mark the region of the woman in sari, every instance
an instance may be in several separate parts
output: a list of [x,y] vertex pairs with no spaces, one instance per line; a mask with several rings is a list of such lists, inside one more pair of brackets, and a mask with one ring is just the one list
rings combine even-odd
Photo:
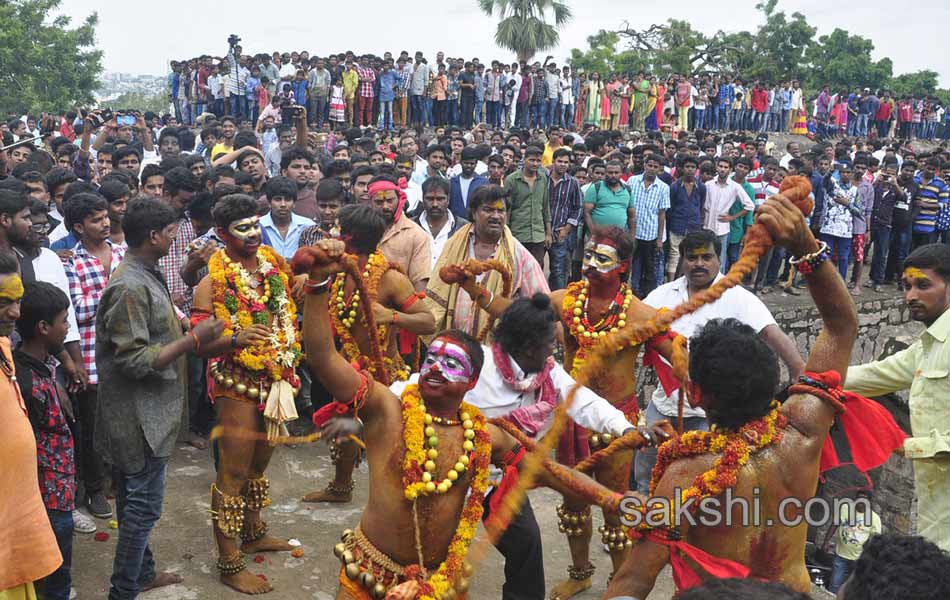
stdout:
[[586,98],[587,108],[585,122],[586,124],[600,125],[601,111],[601,100],[603,93],[603,86],[598,72],[593,72],[586,88],[587,90]]
[[647,114],[647,128],[654,130],[662,130],[662,120],[664,101],[664,96],[666,92],[666,87],[662,83],[658,84],[655,76],[650,76],[649,81],[650,85],[648,97]]
[[[615,93],[620,84],[615,73],[610,75],[610,80],[604,87],[602,95],[600,123],[600,128],[604,130],[608,130],[612,129],[612,121],[615,121],[614,117],[619,113],[619,97],[615,97]],[[616,107],[614,110],[614,100],[616,100]]]
[[629,78],[625,73],[621,79],[621,84],[618,91],[620,99],[619,113],[618,118],[617,125],[620,131],[627,131],[630,120],[631,102],[633,91],[629,82]]
[[588,92],[587,85],[588,79],[586,73],[580,73],[579,77],[578,94],[576,102],[573,127],[575,131],[580,131],[585,120],[587,103],[587,96]]

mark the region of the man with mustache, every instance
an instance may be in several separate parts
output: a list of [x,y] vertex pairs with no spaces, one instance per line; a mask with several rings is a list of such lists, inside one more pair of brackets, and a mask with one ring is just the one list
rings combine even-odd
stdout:
[[[788,368],[790,378],[793,382],[801,374],[805,364],[795,344],[778,326],[768,309],[759,298],[741,286],[737,286],[725,292],[719,300],[675,321],[670,327],[679,334],[690,337],[711,320],[733,318],[755,330],[763,341],[778,355]],[[656,309],[665,308],[672,309],[708,287],[724,276],[720,274],[721,238],[709,230],[687,233],[680,245],[684,276],[657,288],[644,299],[644,303]],[[646,421],[651,424],[663,419],[675,419],[678,414],[678,398],[676,394],[669,395],[658,385],[645,411]],[[636,452],[634,478],[637,491],[648,495],[651,473],[656,462],[656,450],[648,448]],[[705,410],[687,404],[683,409],[684,431],[708,429]]]
[[[300,271],[309,271],[304,337],[311,369],[330,394],[360,419],[332,420],[323,429],[324,436],[333,440],[361,431],[366,443],[372,492],[355,531],[347,531],[334,551],[342,563],[338,599],[361,600],[384,597],[403,600],[437,594],[442,598],[464,597],[472,574],[464,563],[479,520],[496,505],[487,480],[489,462],[513,472],[519,468],[523,449],[509,434],[485,420],[496,415],[501,403],[517,399],[512,392],[501,398],[484,398],[493,404],[484,411],[463,402],[479,384],[483,364],[493,360],[471,336],[456,330],[444,331],[431,342],[417,384],[407,385],[398,398],[389,388],[353,368],[334,348],[327,305],[333,275],[341,271],[342,243],[323,239],[315,247],[299,249],[293,265]],[[579,401],[573,412],[577,419],[581,410],[592,421],[629,429],[620,411],[595,406],[596,401]],[[543,595],[543,571],[540,582],[509,578],[501,597],[541,599]],[[534,522],[531,551],[515,558],[535,575],[541,571],[539,530]],[[498,541],[498,548],[509,557],[508,535],[532,513],[527,503]],[[537,483],[566,493],[567,488],[544,468],[539,471]],[[548,356],[553,345],[555,325],[552,313],[542,334]],[[514,359],[529,372],[543,353],[529,356],[518,353]],[[535,582],[523,595],[513,594],[515,587],[524,588]],[[585,479],[599,494],[608,490]],[[535,312],[525,298],[519,308]],[[535,339],[521,339],[530,345]]]
[[[387,385],[408,379],[410,370],[401,356],[398,332],[402,329],[413,334],[426,335],[435,333],[434,319],[407,276],[398,268],[399,264],[389,260],[379,246],[387,226],[380,210],[366,204],[344,206],[337,215],[341,239],[345,242],[347,252],[356,255],[368,292],[373,295],[368,299],[372,304],[377,330],[376,334],[386,362],[385,372],[379,372],[372,360],[373,352],[367,318],[363,315],[356,283],[349,274],[340,274],[333,282],[331,293],[332,322],[344,358],[352,364],[359,364],[369,372],[375,380]],[[352,475],[359,456],[359,449],[348,441],[332,448],[331,457],[335,466],[335,478],[324,490],[313,492],[302,498],[306,502],[350,502],[354,483]]]
[[[627,282],[634,241],[631,235],[618,227],[596,227],[584,251],[583,280],[551,293],[550,300],[564,330],[564,369],[576,379],[592,350],[609,334],[653,318],[658,312],[636,298]],[[565,600],[591,587],[594,568],[589,556],[592,526],[589,504],[576,497],[565,496],[564,503],[558,507],[559,529],[567,535],[573,563],[568,569],[569,578],[556,586],[550,595],[553,600]],[[606,399],[632,423],[637,423],[638,410],[635,373],[640,346],[624,348],[614,356],[609,369],[597,374],[590,384],[592,391]],[[475,302],[494,317],[501,317],[512,304],[510,299],[491,295],[478,283],[472,273],[458,265],[449,267],[451,280],[457,281]],[[568,437],[575,443],[559,447],[558,462],[571,466],[612,440],[611,431],[580,429]],[[626,490],[634,451],[621,451],[597,467],[593,474],[596,480],[620,493]],[[617,515],[604,513],[605,525],[601,530],[604,544],[609,548],[614,569],[618,568],[629,552]],[[672,351],[669,336],[659,336],[648,345],[668,359]]]
[[383,216],[387,226],[382,238],[378,243],[379,249],[388,260],[402,266],[417,292],[423,292],[428,282],[431,266],[431,251],[430,238],[422,228],[404,213],[407,197],[404,187],[406,181],[398,182],[393,176],[384,174],[375,177],[371,180],[367,189],[368,201]]
[[[546,294],[550,292],[547,281],[540,266],[529,251],[513,236],[507,225],[510,191],[502,187],[490,184],[480,187],[473,195],[468,206],[471,223],[460,228],[446,243],[432,271],[436,276],[431,279],[426,290],[427,302],[436,320],[436,330],[456,328],[476,337],[491,316],[462,289],[458,283],[447,283],[437,276],[442,267],[464,263],[468,259],[486,260],[496,259],[506,265],[512,276],[511,297],[529,297],[538,292]],[[493,270],[477,278],[490,295],[501,296],[503,288],[502,276]]]
[[913,460],[914,466],[918,512],[917,532],[950,552],[950,473],[950,456],[943,450],[950,439],[950,380],[947,373],[950,362],[950,347],[947,343],[950,319],[950,246],[938,243],[923,246],[915,250],[905,259],[902,281],[905,298],[912,318],[927,327],[920,339],[909,347],[887,358],[869,364],[849,368],[845,385],[848,390],[869,396],[878,396],[908,388],[912,436],[904,441],[903,454]]

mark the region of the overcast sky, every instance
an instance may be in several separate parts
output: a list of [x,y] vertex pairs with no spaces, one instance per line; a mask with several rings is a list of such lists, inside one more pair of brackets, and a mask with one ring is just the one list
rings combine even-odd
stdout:
[[[247,0],[166,0],[160,3],[131,3],[126,0],[63,0],[61,10],[78,20],[94,11],[99,11],[98,42],[104,53],[105,70],[141,74],[163,74],[169,61],[203,53],[226,54],[228,34],[235,33],[242,37],[245,52],[306,50],[319,54],[349,50],[378,53],[422,50],[431,60],[438,49],[450,56],[477,57],[484,62],[497,58],[511,61],[512,55],[494,46],[495,21],[479,11],[475,0],[322,0],[298,2]],[[865,0],[859,3],[845,3],[828,0],[780,0],[780,8],[789,13],[801,11],[820,34],[830,33],[837,25],[874,41],[874,58],[891,57],[895,74],[929,68],[940,74],[941,87],[950,87],[950,36],[946,35],[946,24],[950,22],[950,4],[944,0],[919,0],[896,4],[891,0]],[[756,0],[678,0],[674,2],[633,2],[629,0],[565,0],[573,9],[575,19],[561,30],[561,45],[551,53],[560,64],[570,55],[570,48],[587,48],[586,38],[600,29],[616,29],[626,19],[637,29],[672,17],[688,20],[702,32],[755,30],[762,18],[754,8]]]

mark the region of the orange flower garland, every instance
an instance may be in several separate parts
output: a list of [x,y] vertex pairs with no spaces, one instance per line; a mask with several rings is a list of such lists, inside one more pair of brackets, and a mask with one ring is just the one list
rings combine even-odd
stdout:
[[296,325],[297,308],[289,293],[289,276],[279,269],[280,258],[270,247],[262,246],[257,250],[258,271],[262,276],[263,293],[258,292],[252,285],[252,275],[239,262],[233,261],[227,255],[225,249],[218,250],[211,258],[208,265],[212,286],[214,315],[224,322],[224,338],[256,324],[268,326],[270,330],[267,340],[231,353],[231,360],[251,372],[265,371],[272,380],[296,381],[295,369],[302,357],[299,331]]
[[578,346],[578,350],[574,355],[571,368],[571,377],[576,377],[586,364],[589,351],[597,344],[599,340],[606,337],[608,333],[615,334],[626,326],[626,313],[633,299],[633,291],[625,284],[621,284],[613,302],[598,323],[590,324],[587,318],[587,304],[589,300],[589,281],[583,280],[569,284],[566,289],[562,305],[562,320],[568,327]]
[[[387,261],[383,253],[378,250],[370,255],[362,272],[362,279],[366,287],[367,298],[361,298],[358,288],[353,291],[347,300],[345,293],[346,273],[335,276],[331,289],[329,314],[334,330],[342,345],[342,354],[349,362],[359,364],[364,356],[352,333],[351,328],[358,315],[361,322],[369,331],[370,325],[364,311],[360,311],[360,301],[365,300],[371,305],[378,296],[378,286],[383,275],[392,268],[398,268]],[[409,375],[408,368],[399,357],[398,361],[384,355],[382,348],[389,340],[389,326],[381,325],[376,328],[381,357],[372,357],[374,364],[364,365],[381,383],[388,385],[396,381],[406,381]]]
[[701,500],[707,497],[715,497],[737,484],[738,473],[755,453],[782,440],[787,423],[787,417],[780,412],[780,403],[773,401],[769,415],[750,421],[734,432],[714,430],[710,431],[690,431],[662,445],[659,449],[650,484],[651,495],[669,466],[681,458],[710,454],[719,454],[711,469],[697,476],[692,485],[681,492],[682,503],[692,500],[690,511],[695,512]]
[[[446,558],[430,577],[422,564],[405,568],[407,578],[418,580],[420,584],[419,598],[423,600],[435,600],[443,597],[464,574],[465,559],[483,513],[483,503],[488,486],[489,465],[491,458],[491,440],[484,417],[476,407],[462,403],[460,413],[469,415],[472,425],[473,436],[462,444],[470,459],[468,465],[462,465],[473,472],[469,494],[462,511],[456,532],[449,546]],[[422,495],[431,493],[424,478],[427,473],[424,464],[428,460],[425,448],[426,411],[417,385],[409,385],[401,396],[403,411],[403,433],[405,450],[403,480],[406,498],[414,502]],[[455,472],[459,471],[457,463]]]

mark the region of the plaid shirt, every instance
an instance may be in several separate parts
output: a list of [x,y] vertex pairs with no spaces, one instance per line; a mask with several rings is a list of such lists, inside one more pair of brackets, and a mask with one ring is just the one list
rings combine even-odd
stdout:
[[323,229],[321,229],[318,223],[307,228],[301,233],[299,241],[299,247],[314,246],[319,240],[328,239],[329,237]]
[[189,247],[196,237],[193,225],[189,217],[183,217],[179,221],[178,233],[172,242],[168,254],[160,259],[158,264],[165,278],[169,291],[174,303],[180,296],[183,300],[176,305],[184,312],[189,314],[193,299],[193,289],[184,282],[180,275],[180,269],[187,259]]
[[361,97],[365,97],[370,98],[374,97],[374,84],[376,80],[376,76],[375,71],[371,68],[364,68],[361,66],[357,66],[356,68],[359,79],[358,95]]
[[582,196],[578,182],[574,177],[566,174],[557,182],[550,176],[550,195],[551,225],[552,231],[556,232],[568,224],[576,228],[581,218],[582,212]]
[[80,337],[80,347],[84,366],[89,374],[89,385],[98,384],[95,354],[95,324],[98,305],[109,278],[123,258],[127,247],[124,243],[119,245],[107,241],[112,251],[111,271],[107,274],[98,258],[88,252],[80,241],[73,249],[73,258],[64,260],[64,266],[69,284],[69,292],[75,311]]
[[630,179],[627,184],[631,190],[636,212],[637,222],[636,236],[637,240],[654,241],[658,236],[658,218],[659,212],[670,208],[670,187],[658,178],[647,188],[643,185],[643,179],[642,175]]

